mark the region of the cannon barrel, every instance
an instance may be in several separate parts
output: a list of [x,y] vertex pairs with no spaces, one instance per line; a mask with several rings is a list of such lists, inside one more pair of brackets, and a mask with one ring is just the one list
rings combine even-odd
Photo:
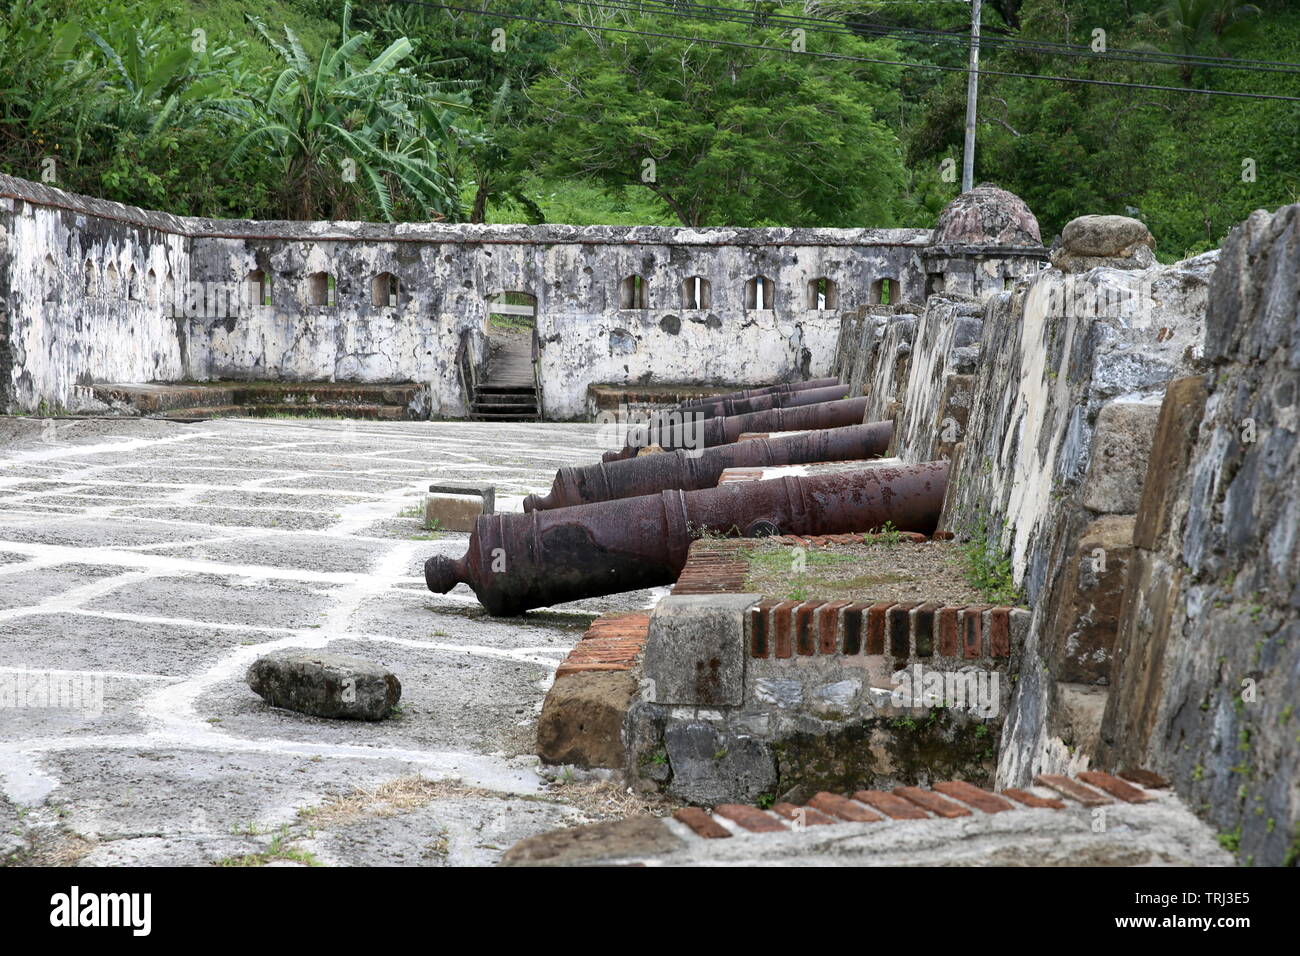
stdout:
[[868,398],[860,397],[791,408],[775,408],[741,415],[701,419],[693,418],[691,412],[682,412],[675,421],[662,419],[648,426],[629,431],[626,446],[622,450],[605,452],[601,460],[609,462],[635,457],[640,448],[655,444],[666,450],[687,448],[695,451],[734,442],[745,432],[771,432],[833,428],[862,423],[866,410]]
[[683,450],[579,467],[563,467],[558,470],[550,492],[544,496],[531,494],[522,502],[525,513],[650,494],[672,489],[691,491],[716,486],[725,468],[756,467],[876,458],[886,453],[892,434],[892,420],[811,431],[784,437],[748,440],[708,448],[698,455]]
[[795,391],[775,392],[753,397],[736,399],[722,398],[680,409],[678,411],[701,415],[706,418],[732,416],[781,407],[792,407],[829,402],[846,398],[850,389],[845,385],[838,384],[832,386]]
[[891,523],[900,530],[931,534],[937,523],[948,481],[947,461],[901,466],[880,465],[831,474],[732,483],[695,491],[670,490],[657,494],[525,514],[492,514],[479,517],[466,554],[458,560],[437,554],[425,564],[426,584],[432,592],[445,593],[459,583],[468,584],[491,615],[508,616],[564,602],[673,583],[683,569],[692,537],[702,532],[755,536],[776,533],[816,535],[865,531]]
[[680,403],[679,408],[686,409],[706,405],[720,401],[748,399],[769,394],[786,394],[811,389],[823,388],[840,384],[839,379],[834,377],[807,380],[803,382],[780,384],[743,390],[711,396],[706,396]]

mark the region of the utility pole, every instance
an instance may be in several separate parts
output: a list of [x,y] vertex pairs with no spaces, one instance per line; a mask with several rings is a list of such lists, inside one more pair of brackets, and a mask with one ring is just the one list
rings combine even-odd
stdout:
[[972,7],[971,36],[970,45],[964,153],[963,159],[962,192],[973,189],[976,120],[977,110],[980,23],[982,0],[969,0]]

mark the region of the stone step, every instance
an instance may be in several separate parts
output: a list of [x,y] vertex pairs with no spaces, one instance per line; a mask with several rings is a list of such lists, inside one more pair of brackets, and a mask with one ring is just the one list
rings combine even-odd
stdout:
[[337,405],[351,403],[362,405],[393,405],[405,407],[417,399],[423,387],[413,383],[381,384],[335,383],[257,383],[233,386],[235,404],[270,404],[301,405],[328,404]]
[[535,402],[475,402],[472,407],[473,413],[490,414],[506,413],[521,414],[536,414],[537,406]]
[[531,389],[535,387],[533,377],[529,375],[505,376],[492,375],[487,381],[486,385],[506,388]]
[[371,420],[405,420],[411,417],[405,406],[334,403],[321,403],[308,406],[298,406],[278,404],[260,404],[209,406],[168,410],[159,416],[171,420],[198,420],[227,417],[349,418]]
[[529,414],[509,412],[496,413],[480,412],[471,412],[468,418],[473,421],[496,421],[507,422],[511,421],[524,422],[537,421],[539,416],[535,413]]
[[236,404],[233,385],[199,384],[121,383],[88,386],[91,395],[99,401],[112,406],[128,406],[143,415],[153,414],[181,408],[216,407]]
[[[404,410],[418,399],[425,387],[414,383],[280,382],[216,382],[212,383],[154,383],[93,385],[89,387],[90,393],[101,402],[116,407],[128,407],[142,416],[187,411],[190,418],[211,415],[215,409],[226,415],[231,407],[251,407],[250,415],[269,414],[261,409],[311,409],[319,414],[334,416],[348,414],[341,409],[354,408],[356,413],[348,417],[407,417]],[[397,414],[377,414],[370,410],[381,407],[392,407]]]
[[474,405],[480,405],[523,404],[536,405],[536,395],[530,390],[526,391],[522,390],[517,391],[484,393],[480,390],[475,396]]

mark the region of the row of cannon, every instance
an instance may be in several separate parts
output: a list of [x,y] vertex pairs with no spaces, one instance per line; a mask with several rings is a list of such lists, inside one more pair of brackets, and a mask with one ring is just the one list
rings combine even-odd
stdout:
[[[458,559],[436,554],[425,563],[425,579],[430,591],[445,593],[460,583],[469,585],[490,615],[509,616],[558,603],[674,583],[684,566],[691,540],[704,534],[755,536],[774,534],[816,535],[868,531],[890,523],[897,530],[932,534],[937,524],[948,482],[948,461],[903,465],[870,462],[884,455],[892,436],[892,422],[863,423],[867,400],[846,398],[844,387],[831,378],[732,393],[686,403],[629,434],[624,448],[587,467],[560,467],[548,494],[527,496],[523,513],[484,514],[477,520],[466,555]],[[863,467],[827,473],[718,484],[725,469],[860,461]],[[784,432],[796,434],[739,440],[745,432]],[[637,454],[653,444],[657,454]]]

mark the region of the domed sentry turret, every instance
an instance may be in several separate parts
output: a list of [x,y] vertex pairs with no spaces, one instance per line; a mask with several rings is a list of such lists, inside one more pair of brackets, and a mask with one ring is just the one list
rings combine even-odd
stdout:
[[932,233],[930,243],[922,253],[927,273],[926,295],[942,292],[982,297],[1012,287],[1017,280],[1037,272],[1047,260],[1048,250],[1043,246],[1037,220],[1025,202],[1014,194],[988,183],[982,183],[969,191],[961,194],[944,208]]

